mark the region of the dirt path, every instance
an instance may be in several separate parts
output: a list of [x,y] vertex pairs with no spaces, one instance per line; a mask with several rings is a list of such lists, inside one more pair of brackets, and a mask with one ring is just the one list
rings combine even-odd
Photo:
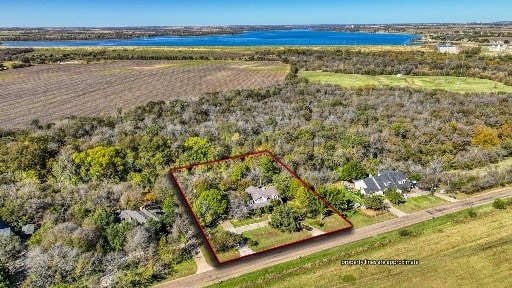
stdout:
[[457,202],[460,200],[451,197],[447,195],[438,193],[436,193],[433,195],[449,202]]
[[446,204],[414,213],[387,221],[364,227],[339,233],[331,234],[295,245],[281,248],[270,251],[244,259],[237,260],[205,273],[193,275],[160,284],[155,286],[160,288],[169,287],[200,287],[234,277],[263,268],[302,257],[317,252],[349,243],[401,228],[475,206],[483,205],[491,202],[498,198],[512,197],[512,188],[508,187],[481,194],[456,202]]

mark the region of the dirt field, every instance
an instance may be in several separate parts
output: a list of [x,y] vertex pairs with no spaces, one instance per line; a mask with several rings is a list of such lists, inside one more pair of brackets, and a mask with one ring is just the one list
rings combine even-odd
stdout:
[[281,83],[285,78],[290,66],[277,62],[217,61],[114,61],[105,63],[84,64],[74,63],[37,66],[0,72],[0,127],[5,128],[24,127],[30,120],[39,119],[42,123],[54,121],[65,116],[94,116],[111,114],[119,108],[128,109],[152,101],[180,99],[195,99],[205,92],[212,92],[265,87]]

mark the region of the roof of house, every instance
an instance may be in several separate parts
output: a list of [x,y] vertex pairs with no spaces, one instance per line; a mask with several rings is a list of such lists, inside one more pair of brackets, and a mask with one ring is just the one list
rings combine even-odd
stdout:
[[405,190],[410,188],[410,183],[407,177],[403,173],[389,170],[385,170],[380,173],[376,176],[362,179],[366,187],[364,190],[366,194],[372,194],[379,191],[383,191],[389,188],[399,188],[397,189]]
[[246,189],[246,192],[250,194],[251,198],[254,200],[258,199],[262,197],[266,197],[270,198],[274,195],[279,195],[279,193],[275,187],[273,186],[259,188],[254,186],[251,186]]
[[22,226],[22,228],[21,229],[24,234],[29,235],[33,234],[35,231],[35,224],[29,224]]
[[10,226],[9,226],[5,223],[1,221],[0,222],[0,236],[10,236],[12,234],[12,230],[11,230]]

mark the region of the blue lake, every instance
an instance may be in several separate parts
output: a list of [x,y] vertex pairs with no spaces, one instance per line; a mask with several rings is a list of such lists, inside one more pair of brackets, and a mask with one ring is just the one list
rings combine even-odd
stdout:
[[123,39],[89,40],[83,41],[79,40],[67,41],[7,41],[2,45],[12,47],[66,47],[89,46],[107,47],[110,46],[131,46],[135,47],[152,46],[325,46],[348,45],[414,45],[413,40],[420,37],[419,35],[374,33],[350,32],[316,31],[310,30],[276,30],[272,31],[248,31],[240,34],[230,35],[186,36],[182,37],[170,36],[153,37],[147,38]]

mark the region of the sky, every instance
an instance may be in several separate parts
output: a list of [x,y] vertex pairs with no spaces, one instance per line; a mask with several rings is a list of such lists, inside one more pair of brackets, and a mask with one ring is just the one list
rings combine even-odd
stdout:
[[112,27],[135,26],[196,26],[219,25],[262,25],[299,24],[377,24],[400,23],[454,23],[503,21],[512,20],[512,6],[509,0],[370,0],[309,0],[305,1],[289,0],[166,0],[37,0],[0,0],[0,7],[0,27]]

